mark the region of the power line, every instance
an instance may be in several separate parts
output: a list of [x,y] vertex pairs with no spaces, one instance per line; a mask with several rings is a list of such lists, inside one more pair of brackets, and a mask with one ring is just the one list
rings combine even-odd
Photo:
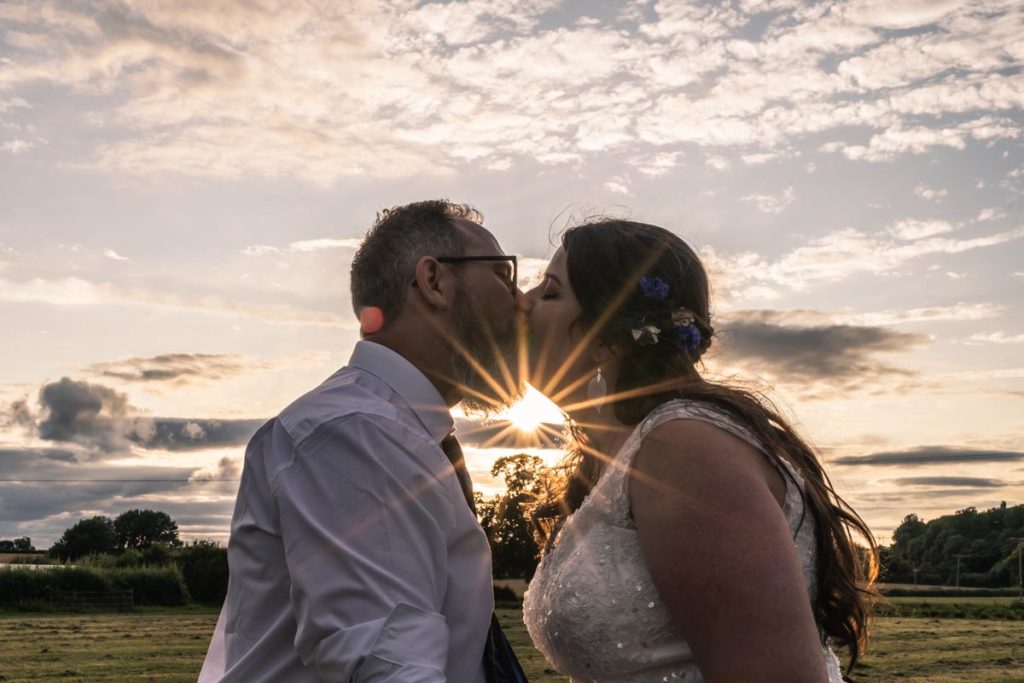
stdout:
[[119,479],[97,478],[75,478],[53,479],[4,478],[0,482],[11,483],[59,483],[63,482],[74,483],[92,483],[96,482],[113,483],[195,483],[218,482],[239,482],[241,479],[209,479],[205,478],[197,479]]

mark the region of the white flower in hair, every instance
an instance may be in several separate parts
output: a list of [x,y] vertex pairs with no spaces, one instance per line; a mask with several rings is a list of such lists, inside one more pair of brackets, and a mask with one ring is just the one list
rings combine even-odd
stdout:
[[633,338],[637,343],[643,346],[648,345],[653,345],[659,343],[660,328],[654,325],[644,325],[639,328],[634,328],[631,330]]

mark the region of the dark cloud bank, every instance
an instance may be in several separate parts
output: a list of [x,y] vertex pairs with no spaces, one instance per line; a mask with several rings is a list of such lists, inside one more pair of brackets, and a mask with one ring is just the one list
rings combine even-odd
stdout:
[[927,446],[909,450],[880,452],[863,456],[848,456],[836,458],[830,461],[836,465],[855,466],[866,465],[885,466],[895,466],[919,464],[951,464],[974,463],[1007,462],[1024,460],[1024,453],[1012,451],[955,448],[939,446]]
[[720,327],[720,352],[723,358],[743,365],[758,373],[767,372],[785,382],[820,381],[840,384],[878,379],[884,376],[898,375],[909,376],[911,372],[880,362],[878,355],[912,351],[927,342],[927,336],[876,326],[859,326],[840,324],[797,325],[789,323],[785,312],[766,310],[748,310],[730,313]]

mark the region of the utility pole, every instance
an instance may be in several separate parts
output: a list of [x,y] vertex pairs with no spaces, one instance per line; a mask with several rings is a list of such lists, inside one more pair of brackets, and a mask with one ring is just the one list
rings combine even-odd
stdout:
[[1024,538],[1018,537],[1013,537],[1007,540],[1018,542],[1017,548],[1018,560],[1018,573],[1019,595],[1019,600],[1024,604]]
[[959,588],[960,586],[960,568],[961,558],[970,557],[970,554],[956,554],[955,556],[957,560],[956,575],[956,587]]

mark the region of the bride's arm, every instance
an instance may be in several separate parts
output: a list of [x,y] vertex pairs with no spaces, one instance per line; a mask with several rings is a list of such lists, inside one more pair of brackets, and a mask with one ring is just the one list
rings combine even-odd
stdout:
[[794,543],[778,499],[781,477],[764,455],[748,444],[712,425],[694,420],[673,420],[655,428],[638,451],[629,485],[631,505],[647,567],[666,606],[687,641],[706,680],[710,683],[761,681],[795,683],[828,681],[828,675],[816,626]]

